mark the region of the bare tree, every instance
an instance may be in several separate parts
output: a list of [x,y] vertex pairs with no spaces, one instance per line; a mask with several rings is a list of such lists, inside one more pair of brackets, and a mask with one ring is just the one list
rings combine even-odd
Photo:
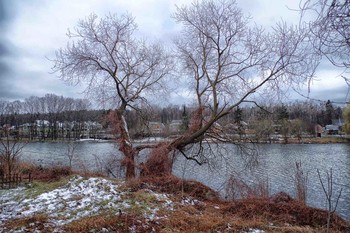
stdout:
[[[177,64],[181,70],[181,75],[187,79],[188,85],[196,100],[196,111],[192,113],[192,118],[188,131],[183,135],[169,142],[161,143],[155,146],[143,168],[143,175],[165,175],[171,173],[172,162],[176,151],[200,164],[207,161],[204,151],[204,143],[212,140],[227,141],[220,133],[219,120],[230,113],[244,102],[254,102],[263,92],[272,93],[282,89],[283,85],[296,85],[306,82],[312,75],[317,61],[311,52],[307,28],[302,26],[289,26],[283,21],[266,33],[261,27],[251,26],[250,18],[246,18],[233,0],[210,1],[206,0],[188,6],[178,7],[173,18],[183,26],[181,35],[176,39]],[[53,71],[58,73],[63,80],[73,83],[84,81],[88,83],[88,91],[100,90],[102,100],[113,99],[118,106],[111,117],[114,121],[119,137],[119,149],[125,156],[126,178],[135,177],[134,157],[141,150],[149,146],[132,146],[125,118],[126,108],[136,108],[150,90],[157,88],[162,91],[161,81],[173,67],[173,63],[163,48],[157,45],[149,45],[133,37],[136,26],[132,17],[128,15],[121,16],[111,15],[99,20],[96,15],[92,15],[84,20],[80,21],[77,28],[68,34],[71,41],[66,48],[57,51]],[[189,147],[198,152],[189,154],[186,152]]]
[[327,57],[328,60],[334,65],[340,67],[350,68],[350,19],[349,15],[350,9],[350,4],[349,0],[308,0],[300,2],[301,13],[302,19],[309,20],[311,19],[310,23],[310,30],[314,36],[313,43],[318,52]]
[[78,146],[78,143],[77,143],[73,141],[72,141],[67,144],[67,150],[66,155],[69,161],[69,168],[72,169],[72,164],[73,160],[76,156],[76,150]]
[[[254,102],[263,93],[273,93],[282,89],[283,85],[296,85],[306,82],[312,75],[317,62],[313,56],[309,40],[307,28],[302,26],[289,26],[282,21],[266,33],[261,27],[253,26],[250,21],[237,6],[235,1],[229,0],[221,0],[215,1],[206,0],[195,2],[188,6],[177,7],[174,17],[176,21],[182,25],[182,33],[176,40],[178,62],[184,75],[187,79],[191,91],[196,98],[197,111],[193,115],[190,127],[186,134],[166,144],[161,145],[163,149],[156,148],[157,152],[154,158],[155,163],[147,162],[150,172],[158,170],[154,168],[158,163],[160,152],[169,154],[170,163],[174,152],[178,151],[188,159],[194,160],[200,164],[208,160],[203,154],[204,148],[204,143],[210,141],[229,141],[221,133],[218,121],[233,111],[244,102]],[[197,153],[185,153],[190,146],[197,148]],[[160,174],[169,172],[159,168]]]
[[11,130],[9,126],[5,126],[2,128],[2,132],[0,135],[0,175],[3,175],[12,176],[16,170],[18,165],[20,155],[22,150],[25,145],[25,142],[22,142],[17,138],[11,135]]
[[4,115],[6,112],[6,108],[7,102],[2,100],[0,100],[0,115]]
[[326,173],[326,184],[323,180],[320,173],[319,169],[317,169],[317,172],[319,180],[321,184],[322,189],[326,197],[327,205],[328,216],[327,219],[327,232],[329,232],[331,219],[332,216],[335,212],[337,208],[339,199],[340,199],[342,191],[342,189],[339,190],[338,197],[337,195],[334,201],[333,199],[334,191],[333,186],[334,182],[333,177],[332,167],[329,172],[327,170]]
[[71,83],[86,82],[88,85],[87,92],[95,94],[95,98],[104,101],[113,100],[117,107],[112,116],[114,124],[119,136],[119,150],[124,154],[126,169],[126,178],[135,177],[135,169],[134,160],[135,152],[131,143],[127,125],[125,119],[125,115],[127,108],[132,108],[136,109],[145,98],[154,89],[163,90],[162,81],[165,76],[172,70],[172,63],[170,57],[167,52],[159,43],[155,44],[151,44],[135,38],[134,33],[136,29],[136,25],[131,15],[109,15],[100,19],[94,14],[92,14],[84,20],[80,20],[74,31],[69,31],[68,36],[70,40],[66,47],[57,51],[53,71],[58,73],[62,79]]
[[31,115],[34,115],[35,113],[39,113],[39,97],[35,96],[31,96],[28,98],[26,98],[23,105],[24,111],[25,112]]

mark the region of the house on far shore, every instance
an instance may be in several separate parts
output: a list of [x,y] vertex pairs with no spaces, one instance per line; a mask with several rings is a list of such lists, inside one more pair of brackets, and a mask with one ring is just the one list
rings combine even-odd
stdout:
[[328,135],[338,135],[342,129],[343,124],[345,124],[339,119],[335,119],[337,120],[332,120],[332,124],[328,125],[325,126],[325,133]]
[[323,127],[321,125],[317,124],[316,126],[315,124],[315,133],[316,137],[321,137],[321,136],[323,132]]
[[169,129],[170,133],[177,133],[181,132],[181,127],[183,123],[182,120],[172,120],[170,124],[169,125]]
[[328,135],[335,135],[339,134],[340,128],[339,130],[339,126],[335,125],[326,125],[325,128],[325,133]]
[[159,122],[148,122],[148,126],[146,127],[149,129],[147,129],[150,134],[155,135],[159,135],[164,133],[165,131],[165,125],[163,123]]

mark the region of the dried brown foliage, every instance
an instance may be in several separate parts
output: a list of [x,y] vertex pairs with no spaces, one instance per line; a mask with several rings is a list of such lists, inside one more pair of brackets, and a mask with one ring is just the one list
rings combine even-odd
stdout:
[[103,120],[105,123],[106,124],[110,125],[110,129],[111,128],[113,134],[116,135],[120,134],[121,130],[121,123],[119,119],[115,110],[114,111],[110,111],[104,118]]
[[[327,211],[308,207],[302,203],[292,198],[287,194],[281,193],[269,198],[251,198],[230,202],[221,201],[217,193],[199,182],[183,180],[173,176],[165,177],[146,177],[130,180],[126,184],[126,188],[131,192],[137,192],[143,189],[150,189],[157,192],[172,194],[170,197],[173,202],[173,209],[164,209],[160,206],[156,218],[152,220],[143,215],[125,210],[106,212],[102,210],[98,215],[85,217],[59,227],[62,232],[192,232],[250,232],[255,229],[273,233],[290,233],[294,232],[311,233],[325,232],[325,226],[327,218]],[[27,218],[17,219],[6,223],[7,229],[19,229],[23,226],[32,231],[52,232],[50,221],[46,215],[38,215]],[[334,214],[331,228],[331,232],[337,233],[350,232],[350,224]],[[179,199],[184,196],[191,196],[201,202],[193,204],[180,204]],[[45,229],[41,228],[45,225]]]
[[215,191],[201,183],[196,181],[190,180],[184,180],[171,175],[167,176],[155,177],[144,177],[130,181],[128,185],[133,191],[146,188],[150,189],[157,192],[172,194],[179,195],[186,195],[201,200],[219,200],[219,194]]
[[147,161],[143,164],[141,164],[141,176],[167,176],[171,174],[172,170],[172,162],[169,155],[170,151],[168,143],[160,143],[154,148],[153,148],[151,152]]
[[107,115],[106,119],[107,123],[111,125],[112,132],[115,136],[119,145],[119,151],[121,151],[122,152],[124,156],[121,165],[126,168],[126,178],[131,178],[135,177],[135,163],[134,159],[136,151],[134,150],[130,140],[130,136],[128,130],[122,110],[114,110],[116,111],[112,111]]
[[[11,232],[15,232],[10,230],[15,230],[17,229],[18,230],[24,227],[24,228],[28,230],[24,232],[53,232],[52,227],[48,225],[49,220],[48,216],[44,214],[38,214],[33,216],[16,219],[6,222],[3,226],[5,230],[9,230]],[[19,232],[21,231],[16,231]]]
[[190,122],[190,126],[188,132],[191,134],[195,132],[201,128],[202,126],[203,121],[203,117],[204,107],[203,106],[199,106],[194,112],[191,118]]
[[266,198],[269,197],[269,186],[268,181],[260,180],[259,179],[257,184],[250,185],[242,180],[234,176],[230,176],[227,183],[226,188],[226,199],[229,200],[243,199],[246,198],[262,197]]
[[60,180],[61,178],[66,177],[72,174],[73,173],[70,167],[68,166],[56,166],[48,167],[34,166],[27,170],[27,172],[31,173],[32,177],[33,180],[42,181],[48,181],[48,182]]
[[63,228],[65,232],[75,233],[88,232],[104,232],[103,229],[108,229],[108,232],[155,232],[153,231],[159,232],[160,226],[152,221],[146,221],[143,217],[127,214],[111,215],[101,214],[101,215],[89,217],[86,217],[77,221],[70,223]]
[[[225,211],[229,213],[233,213],[238,216],[247,219],[252,219],[258,216],[268,219],[270,221],[274,221],[282,223],[286,223],[299,226],[310,226],[316,228],[324,227],[327,222],[327,211],[315,208],[308,207],[303,203],[293,199],[288,194],[281,192],[270,198],[253,198],[236,201],[226,207]],[[350,231],[350,225],[345,220],[334,214],[333,218],[332,227],[334,229],[346,232],[346,231]]]

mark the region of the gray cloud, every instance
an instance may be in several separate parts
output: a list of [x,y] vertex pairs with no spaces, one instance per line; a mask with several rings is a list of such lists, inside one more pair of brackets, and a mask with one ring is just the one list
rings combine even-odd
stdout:
[[9,53],[9,52],[5,44],[5,43],[0,41],[0,58],[4,56]]
[[[93,11],[101,16],[109,12],[120,14],[127,12],[132,13],[138,23],[141,36],[147,39],[160,39],[170,43],[170,39],[179,28],[169,16],[175,9],[174,5],[188,4],[192,1],[182,0],[146,0],[141,2],[137,0],[124,1],[118,0],[93,1],[75,0],[57,0],[53,1],[37,0],[26,1],[20,0],[0,0],[0,98],[10,100],[23,99],[33,95],[43,95],[48,93],[81,98],[82,87],[69,87],[49,73],[52,65],[45,57],[53,58],[54,51],[66,44],[67,40],[65,35],[67,28],[74,28],[78,20],[85,17]],[[270,1],[238,0],[239,4],[247,14],[249,10],[255,21],[269,25],[282,17],[293,20],[284,2],[277,2],[272,5]],[[338,81],[329,82],[325,85],[318,85],[311,89],[310,96],[319,99],[332,99],[336,101],[344,99],[347,92],[346,88],[332,85]],[[328,71],[334,68],[328,64],[322,65],[322,71],[319,77],[327,81],[329,77],[333,77],[339,74],[329,72],[324,75],[323,69]],[[171,95],[169,102],[185,102],[190,97],[184,94]],[[287,6],[294,8],[292,4]]]
[[11,52],[10,44],[6,38],[7,29],[8,29],[14,16],[14,7],[15,1],[6,0],[2,0],[0,3],[0,99],[11,99],[17,97],[16,93],[13,92],[11,86],[11,73],[12,73],[10,65],[8,63],[8,57],[12,55]]
[[344,86],[342,87],[330,89],[316,90],[312,93],[311,98],[317,99],[318,100],[325,101],[329,100],[340,104],[344,103],[349,100],[349,96],[347,96],[347,95],[349,88],[344,81]]

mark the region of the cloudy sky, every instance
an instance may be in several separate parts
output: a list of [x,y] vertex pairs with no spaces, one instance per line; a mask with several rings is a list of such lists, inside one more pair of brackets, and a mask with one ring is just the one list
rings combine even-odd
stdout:
[[[53,63],[47,58],[53,58],[56,50],[65,46],[67,40],[66,33],[68,28],[74,28],[78,20],[84,18],[93,12],[100,16],[110,13],[122,14],[128,12],[134,16],[139,27],[139,34],[146,38],[162,40],[169,44],[178,27],[170,17],[177,5],[187,4],[191,1],[181,0],[53,0],[0,0],[0,100],[22,100],[32,95],[41,96],[47,93],[52,93],[68,97],[83,98],[82,87],[76,86],[69,86],[59,80],[55,74],[50,73]],[[247,13],[251,14],[254,20],[269,27],[281,19],[292,22],[298,20],[298,15],[287,8],[297,8],[299,0],[237,0],[239,6]],[[344,81],[339,75],[340,71],[328,65],[321,67],[315,79],[311,84],[311,90],[310,97],[323,100],[346,101],[348,87]],[[178,104],[185,99],[180,96],[173,96],[174,101]],[[293,93],[292,98],[297,97]]]

